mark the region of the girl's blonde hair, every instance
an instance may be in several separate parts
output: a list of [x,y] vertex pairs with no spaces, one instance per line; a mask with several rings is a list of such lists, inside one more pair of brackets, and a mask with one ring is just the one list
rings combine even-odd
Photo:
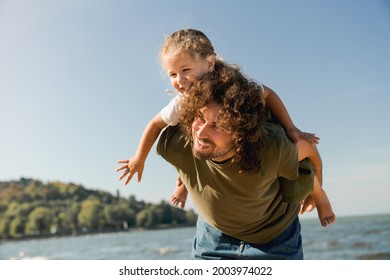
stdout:
[[184,29],[177,31],[167,37],[160,50],[159,57],[161,62],[163,62],[164,56],[167,54],[174,55],[182,52],[186,52],[196,59],[206,60],[210,58],[210,56],[214,58],[216,57],[213,46],[211,42],[203,32],[193,29]]

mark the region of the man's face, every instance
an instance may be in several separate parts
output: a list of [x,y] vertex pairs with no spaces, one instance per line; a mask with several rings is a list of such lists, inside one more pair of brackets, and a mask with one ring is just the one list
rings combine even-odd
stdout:
[[232,141],[232,137],[224,131],[218,128],[218,117],[221,106],[216,103],[212,103],[200,109],[199,113],[200,117],[196,117],[192,125],[193,147],[193,153],[196,158],[203,160],[210,159],[217,162],[222,162],[234,157],[235,151]]

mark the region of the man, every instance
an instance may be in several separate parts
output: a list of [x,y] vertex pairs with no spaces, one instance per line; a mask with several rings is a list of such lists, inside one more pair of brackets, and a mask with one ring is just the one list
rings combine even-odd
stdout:
[[236,68],[225,65],[211,74],[204,77],[195,85],[184,99],[181,110],[181,127],[168,127],[160,137],[156,151],[175,167],[191,196],[199,215],[192,253],[193,259],[303,259],[302,244],[298,215],[300,208],[299,203],[285,203],[280,191],[279,176],[293,181],[298,178],[299,160],[310,157],[316,171],[321,174],[321,161],[315,146],[303,141],[295,145],[291,143],[279,126],[265,122],[263,101],[260,88],[256,83],[248,81]]

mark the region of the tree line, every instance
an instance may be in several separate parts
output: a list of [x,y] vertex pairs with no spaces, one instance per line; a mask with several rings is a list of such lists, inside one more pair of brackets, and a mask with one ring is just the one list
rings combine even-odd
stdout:
[[197,216],[192,210],[186,211],[172,206],[163,200],[159,205],[136,200],[135,196],[131,196],[127,199],[120,196],[118,191],[116,196],[100,190],[90,190],[80,185],[71,183],[55,182],[44,183],[38,180],[22,178],[20,180],[0,182],[0,239],[14,239],[40,236],[45,237],[55,235],[67,235],[89,233],[108,232],[126,230],[133,228],[143,228],[147,229],[178,226],[195,226]]

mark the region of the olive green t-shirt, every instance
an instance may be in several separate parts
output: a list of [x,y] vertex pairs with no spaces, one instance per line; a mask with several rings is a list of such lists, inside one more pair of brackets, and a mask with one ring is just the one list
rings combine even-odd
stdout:
[[265,244],[272,240],[282,233],[296,218],[300,208],[298,203],[284,203],[280,189],[278,177],[283,177],[294,181],[298,176],[298,158],[297,147],[286,136],[282,128],[274,124],[266,123],[263,129],[265,148],[262,152],[262,169],[258,172],[247,172],[239,175],[238,168],[230,162],[219,164],[209,160],[199,160],[193,156],[191,143],[187,143],[178,127],[169,126],[162,132],[157,145],[157,153],[174,166],[190,194],[197,211],[210,225],[231,236],[250,243]]

